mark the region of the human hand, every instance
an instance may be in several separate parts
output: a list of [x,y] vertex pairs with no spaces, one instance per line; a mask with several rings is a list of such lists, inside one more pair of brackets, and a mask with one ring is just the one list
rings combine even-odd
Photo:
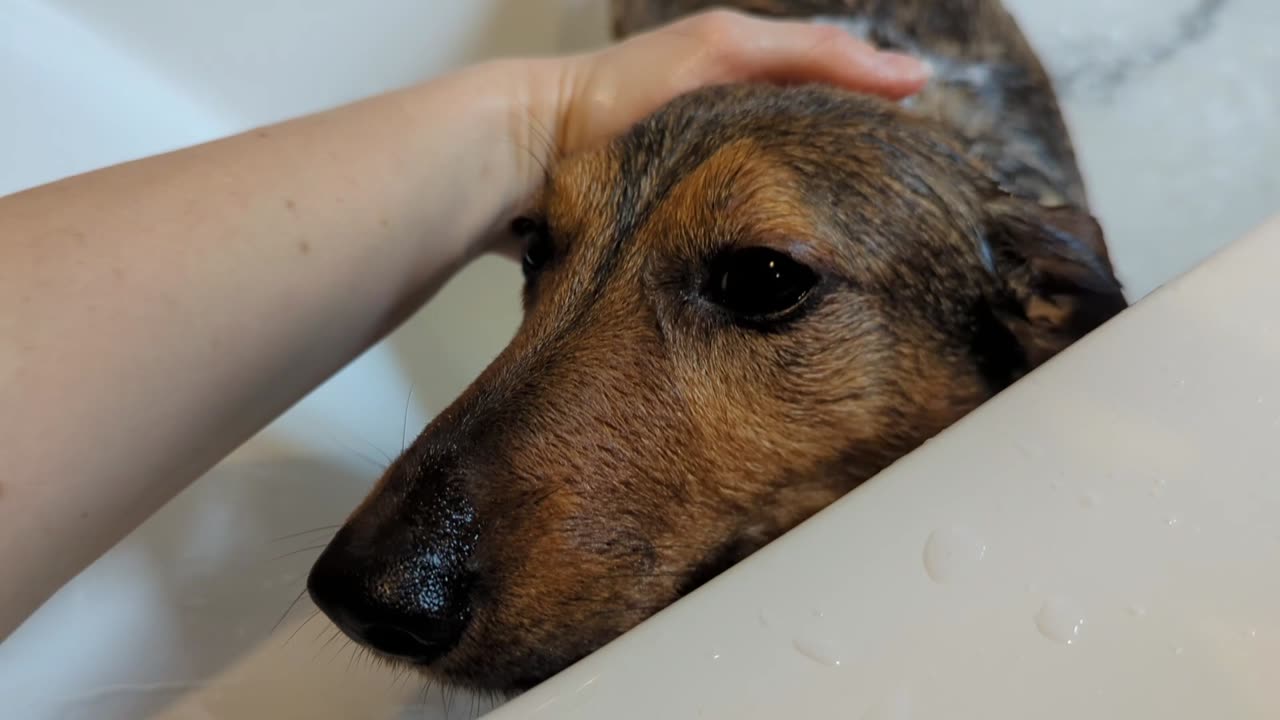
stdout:
[[822,82],[898,100],[919,90],[928,79],[928,66],[915,58],[891,52],[882,52],[837,27],[802,21],[766,20],[722,9],[695,15],[596,52],[555,62],[542,68],[547,84],[530,108],[536,120],[543,123],[560,154],[570,154],[607,141],[679,95],[710,85],[739,81]]

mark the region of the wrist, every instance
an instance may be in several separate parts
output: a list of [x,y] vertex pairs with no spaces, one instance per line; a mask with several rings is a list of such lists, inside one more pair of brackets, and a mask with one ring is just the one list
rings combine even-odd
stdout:
[[560,142],[557,134],[564,61],[537,59],[488,61],[421,84],[409,90],[421,142],[414,155],[422,168],[433,175],[427,183],[441,190],[458,228],[467,236],[458,238],[463,263],[498,247],[507,237],[507,226],[545,182],[546,170],[554,164]]

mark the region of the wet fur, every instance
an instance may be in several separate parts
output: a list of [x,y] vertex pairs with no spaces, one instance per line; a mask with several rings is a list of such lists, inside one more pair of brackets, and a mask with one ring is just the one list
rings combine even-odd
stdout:
[[[904,107],[824,87],[721,86],[678,99],[605,148],[562,161],[530,215],[550,237],[552,257],[525,287],[526,318],[512,342],[461,397],[435,420],[390,469],[330,547],[360,546],[372,560],[352,573],[351,582],[403,593],[409,603],[423,591],[415,569],[442,545],[458,551],[445,577],[467,584],[469,627],[460,644],[428,670],[456,684],[507,691],[528,687],[599,647],[840,497],[1125,307],[1100,231],[1087,212],[1085,192],[1049,80],[1008,15],[992,0],[889,2],[763,0],[730,4],[774,15],[860,18],[874,39],[954,61],[984,63],[990,73],[941,83]],[[768,327],[744,326],[703,297],[708,261],[727,246],[775,247],[813,268],[822,279],[796,314]],[[703,8],[704,2],[618,0],[616,28],[625,35]]]

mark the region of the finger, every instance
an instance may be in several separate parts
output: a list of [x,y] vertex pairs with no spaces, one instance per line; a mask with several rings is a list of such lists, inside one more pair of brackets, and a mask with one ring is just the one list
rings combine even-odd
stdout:
[[720,75],[715,81],[763,80],[785,82],[821,82],[896,99],[910,95],[920,90],[930,77],[929,65],[909,56],[878,50],[837,27],[806,22],[766,20],[720,11],[697,19],[705,25],[700,30],[712,44],[718,61],[713,71]]

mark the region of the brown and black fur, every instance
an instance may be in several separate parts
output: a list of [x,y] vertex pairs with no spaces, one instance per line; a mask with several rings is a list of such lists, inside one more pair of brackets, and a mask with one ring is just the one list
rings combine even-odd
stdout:
[[[354,637],[453,683],[505,692],[530,686],[604,644],[838,498],[1121,310],[1126,305],[1093,218],[1049,81],[1009,15],[993,0],[848,1],[758,0],[738,7],[780,15],[846,15],[868,19],[874,38],[941,58],[981,61],[992,69],[932,88],[906,107],[823,87],[726,86],[681,97],[603,149],[564,159],[551,173],[539,201],[516,227],[530,245],[525,320],[509,346],[393,465],[318,561],[309,583],[316,602]],[[722,260],[748,248],[767,248],[807,268],[815,282],[794,307],[766,319],[743,317],[718,304],[708,284]],[[702,1],[618,0],[618,30],[629,33],[703,8]]]

